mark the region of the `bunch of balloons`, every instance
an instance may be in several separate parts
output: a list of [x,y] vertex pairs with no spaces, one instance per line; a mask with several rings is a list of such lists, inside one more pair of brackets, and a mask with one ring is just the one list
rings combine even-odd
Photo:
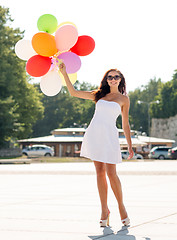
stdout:
[[66,70],[69,75],[73,84],[77,78],[77,72],[81,66],[81,61],[80,56],[85,56],[89,54],[93,51],[95,47],[95,43],[94,39],[86,35],[78,36],[78,32],[77,28],[74,23],[69,22],[65,22],[58,25],[56,17],[50,14],[45,14],[40,16],[37,22],[37,27],[40,32],[37,33],[33,36],[31,41],[23,39],[18,41],[15,46],[15,52],[18,57],[23,60],[27,60],[26,66],[26,70],[28,74],[34,77],[41,77],[40,86],[41,90],[45,95],[50,96],[54,96],[60,92],[62,85],[66,85],[59,70],[59,65],[62,61],[66,66]]

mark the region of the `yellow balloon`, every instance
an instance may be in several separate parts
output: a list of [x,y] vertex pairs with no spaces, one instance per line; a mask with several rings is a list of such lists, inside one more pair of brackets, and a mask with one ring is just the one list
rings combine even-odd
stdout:
[[64,25],[73,25],[77,30],[77,27],[74,23],[67,21],[66,22],[62,22],[62,23],[58,25],[57,29]]
[[[68,74],[70,80],[73,85],[76,81],[77,79],[77,71],[76,73],[70,74]],[[62,74],[59,72],[60,77],[61,77],[63,87],[64,86],[66,86],[66,83]]]

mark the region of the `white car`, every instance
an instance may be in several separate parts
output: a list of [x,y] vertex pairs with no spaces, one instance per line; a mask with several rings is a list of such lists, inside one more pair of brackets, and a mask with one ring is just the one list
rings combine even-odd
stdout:
[[[129,152],[127,150],[123,150],[121,151],[122,159],[127,159],[129,155]],[[134,155],[132,159],[143,159],[143,156],[140,154],[138,154],[134,153]]]
[[33,156],[54,156],[54,151],[51,147],[44,145],[33,145],[33,146],[25,148],[22,150],[22,154],[24,154],[24,155],[32,157]]

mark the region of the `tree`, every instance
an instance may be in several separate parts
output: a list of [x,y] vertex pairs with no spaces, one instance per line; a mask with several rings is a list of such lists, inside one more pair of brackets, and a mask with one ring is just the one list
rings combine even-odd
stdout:
[[165,83],[163,85],[161,89],[157,98],[160,100],[160,104],[157,105],[153,104],[151,110],[152,116],[155,118],[168,118],[177,114],[177,75],[177,71],[176,69],[172,79],[172,80]]
[[148,108],[147,104],[138,104],[138,100],[139,100],[150,103],[151,102],[157,99],[157,95],[158,96],[163,84],[162,85],[161,79],[158,79],[158,81],[155,77],[154,79],[150,79],[149,83],[146,85],[140,87],[142,88],[138,88],[133,91],[129,92],[130,102],[130,125],[132,125],[132,129],[133,128],[140,131],[145,132],[148,134],[149,134],[148,129]]
[[29,136],[32,130],[32,126],[36,121],[38,119],[42,117],[43,109],[42,103],[40,101],[41,96],[33,85],[29,83],[30,79],[26,74],[25,67],[25,62],[19,59],[16,55],[14,51],[15,43],[23,37],[23,33],[18,29],[13,29],[7,25],[13,21],[10,17],[8,8],[4,8],[0,6],[0,73],[0,109],[0,147],[6,146],[11,139],[16,138],[24,138]]

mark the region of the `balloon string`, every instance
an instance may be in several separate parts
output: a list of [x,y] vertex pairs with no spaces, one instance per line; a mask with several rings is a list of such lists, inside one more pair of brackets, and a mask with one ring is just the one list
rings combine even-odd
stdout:
[[57,67],[59,68],[60,64],[64,63],[63,62],[63,60],[61,59],[57,59],[56,62]]
[[64,63],[63,62],[63,60],[58,58],[58,56],[63,52],[58,51],[52,58],[52,62],[55,66],[59,68],[60,64]]

